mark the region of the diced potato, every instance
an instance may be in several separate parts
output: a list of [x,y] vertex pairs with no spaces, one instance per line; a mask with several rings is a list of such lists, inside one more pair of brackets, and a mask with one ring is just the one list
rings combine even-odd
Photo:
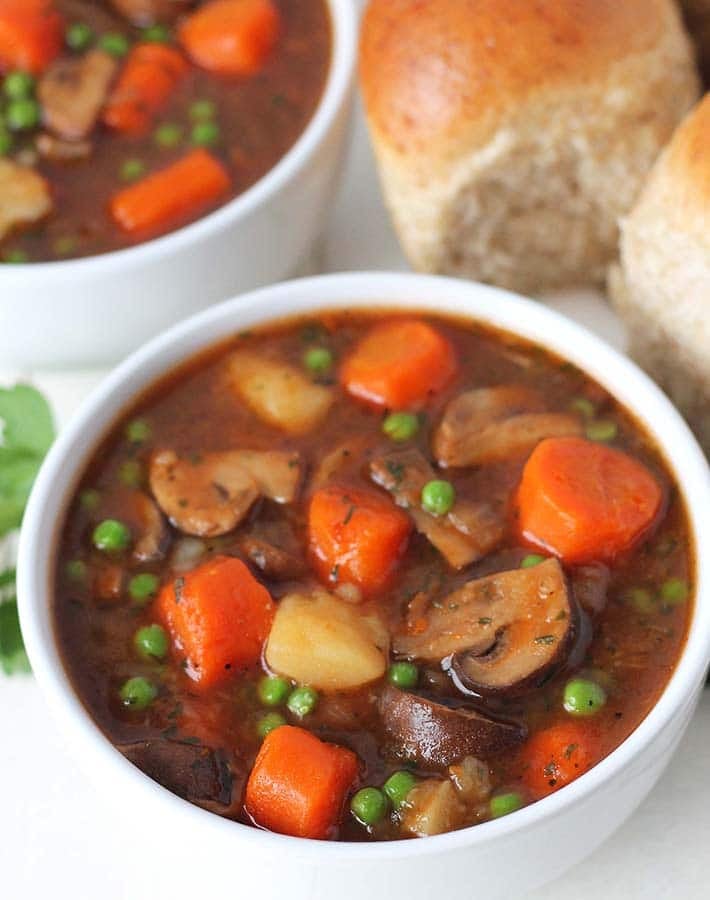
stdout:
[[418,836],[429,836],[445,833],[461,826],[465,809],[457,794],[456,789],[450,780],[441,781],[430,779],[419,784],[409,793],[406,806],[401,813],[401,826],[403,831]]
[[290,365],[272,360],[253,352],[245,350],[233,352],[229,361],[229,367],[232,384],[242,400],[264,421],[291,434],[302,434],[312,430],[326,417],[334,399],[334,394],[329,388],[315,384],[297,369]]
[[485,801],[491,793],[491,779],[489,767],[486,763],[472,756],[467,756],[460,762],[449,767],[449,774],[451,779],[462,799],[468,803]]
[[362,607],[354,607],[324,591],[317,591],[311,595],[293,594],[286,596],[279,605],[267,643],[265,656],[268,666],[277,673],[318,689],[334,691],[355,689],[381,678],[385,672],[389,638],[385,625],[374,609],[369,613]]
[[47,181],[32,169],[18,164],[10,160],[0,158],[0,241],[16,227],[35,223],[44,218],[52,209],[52,201]]

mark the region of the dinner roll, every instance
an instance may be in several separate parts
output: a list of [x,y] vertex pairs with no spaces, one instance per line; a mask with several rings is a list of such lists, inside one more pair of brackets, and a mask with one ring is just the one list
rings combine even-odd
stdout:
[[696,44],[699,58],[706,81],[710,78],[710,0],[680,0],[685,12],[689,30]]
[[616,256],[619,217],[631,208],[645,175],[677,124],[698,96],[698,80],[691,47],[674,0],[430,0],[371,0],[364,19],[360,65],[366,109],[388,205],[406,253],[417,269],[469,277],[527,291],[602,281],[608,264]]
[[614,304],[629,328],[632,355],[666,390],[691,423],[706,451],[710,452],[710,96],[706,96],[677,131],[669,147],[660,157],[636,206],[622,225],[621,264],[611,271],[610,290]]

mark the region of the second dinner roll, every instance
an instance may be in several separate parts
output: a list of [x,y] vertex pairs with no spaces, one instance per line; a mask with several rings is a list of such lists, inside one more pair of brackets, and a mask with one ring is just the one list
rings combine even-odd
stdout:
[[360,65],[366,110],[388,204],[406,253],[417,269],[469,277],[524,291],[601,282],[618,245],[618,219],[631,208],[646,174],[681,118],[698,96],[698,80],[691,47],[674,0],[375,0],[371,0],[364,19]]
[[707,95],[679,129],[668,149],[660,158],[637,204],[622,227],[621,266],[613,268],[610,279],[610,291],[617,310],[628,326],[631,354],[665,389],[688,419],[705,449],[710,455],[710,95]]

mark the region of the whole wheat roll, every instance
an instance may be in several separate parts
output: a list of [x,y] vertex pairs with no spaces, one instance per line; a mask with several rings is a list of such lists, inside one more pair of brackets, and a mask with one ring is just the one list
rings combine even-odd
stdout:
[[405,252],[417,269],[479,279],[523,291],[600,283],[618,247],[618,219],[631,208],[646,174],[683,115],[698,97],[699,85],[692,49],[674,0],[371,0],[364,17],[360,58],[360,74],[367,116],[386,199]]
[[628,326],[631,354],[668,393],[693,427],[706,452],[710,454],[710,95],[707,95],[677,131],[667,150],[660,157],[637,204],[622,225],[620,266],[613,267],[610,278],[610,293],[615,307]]

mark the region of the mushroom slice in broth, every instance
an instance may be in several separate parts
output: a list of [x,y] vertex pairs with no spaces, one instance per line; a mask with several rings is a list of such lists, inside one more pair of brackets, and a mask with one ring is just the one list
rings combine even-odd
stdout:
[[450,666],[463,687],[477,693],[522,693],[538,685],[557,670],[563,663],[576,631],[578,615],[558,560],[551,559],[532,568],[507,571],[472,581],[447,596],[426,614],[427,628],[419,634],[398,636],[394,642],[394,649],[400,655],[431,662],[438,661]]

